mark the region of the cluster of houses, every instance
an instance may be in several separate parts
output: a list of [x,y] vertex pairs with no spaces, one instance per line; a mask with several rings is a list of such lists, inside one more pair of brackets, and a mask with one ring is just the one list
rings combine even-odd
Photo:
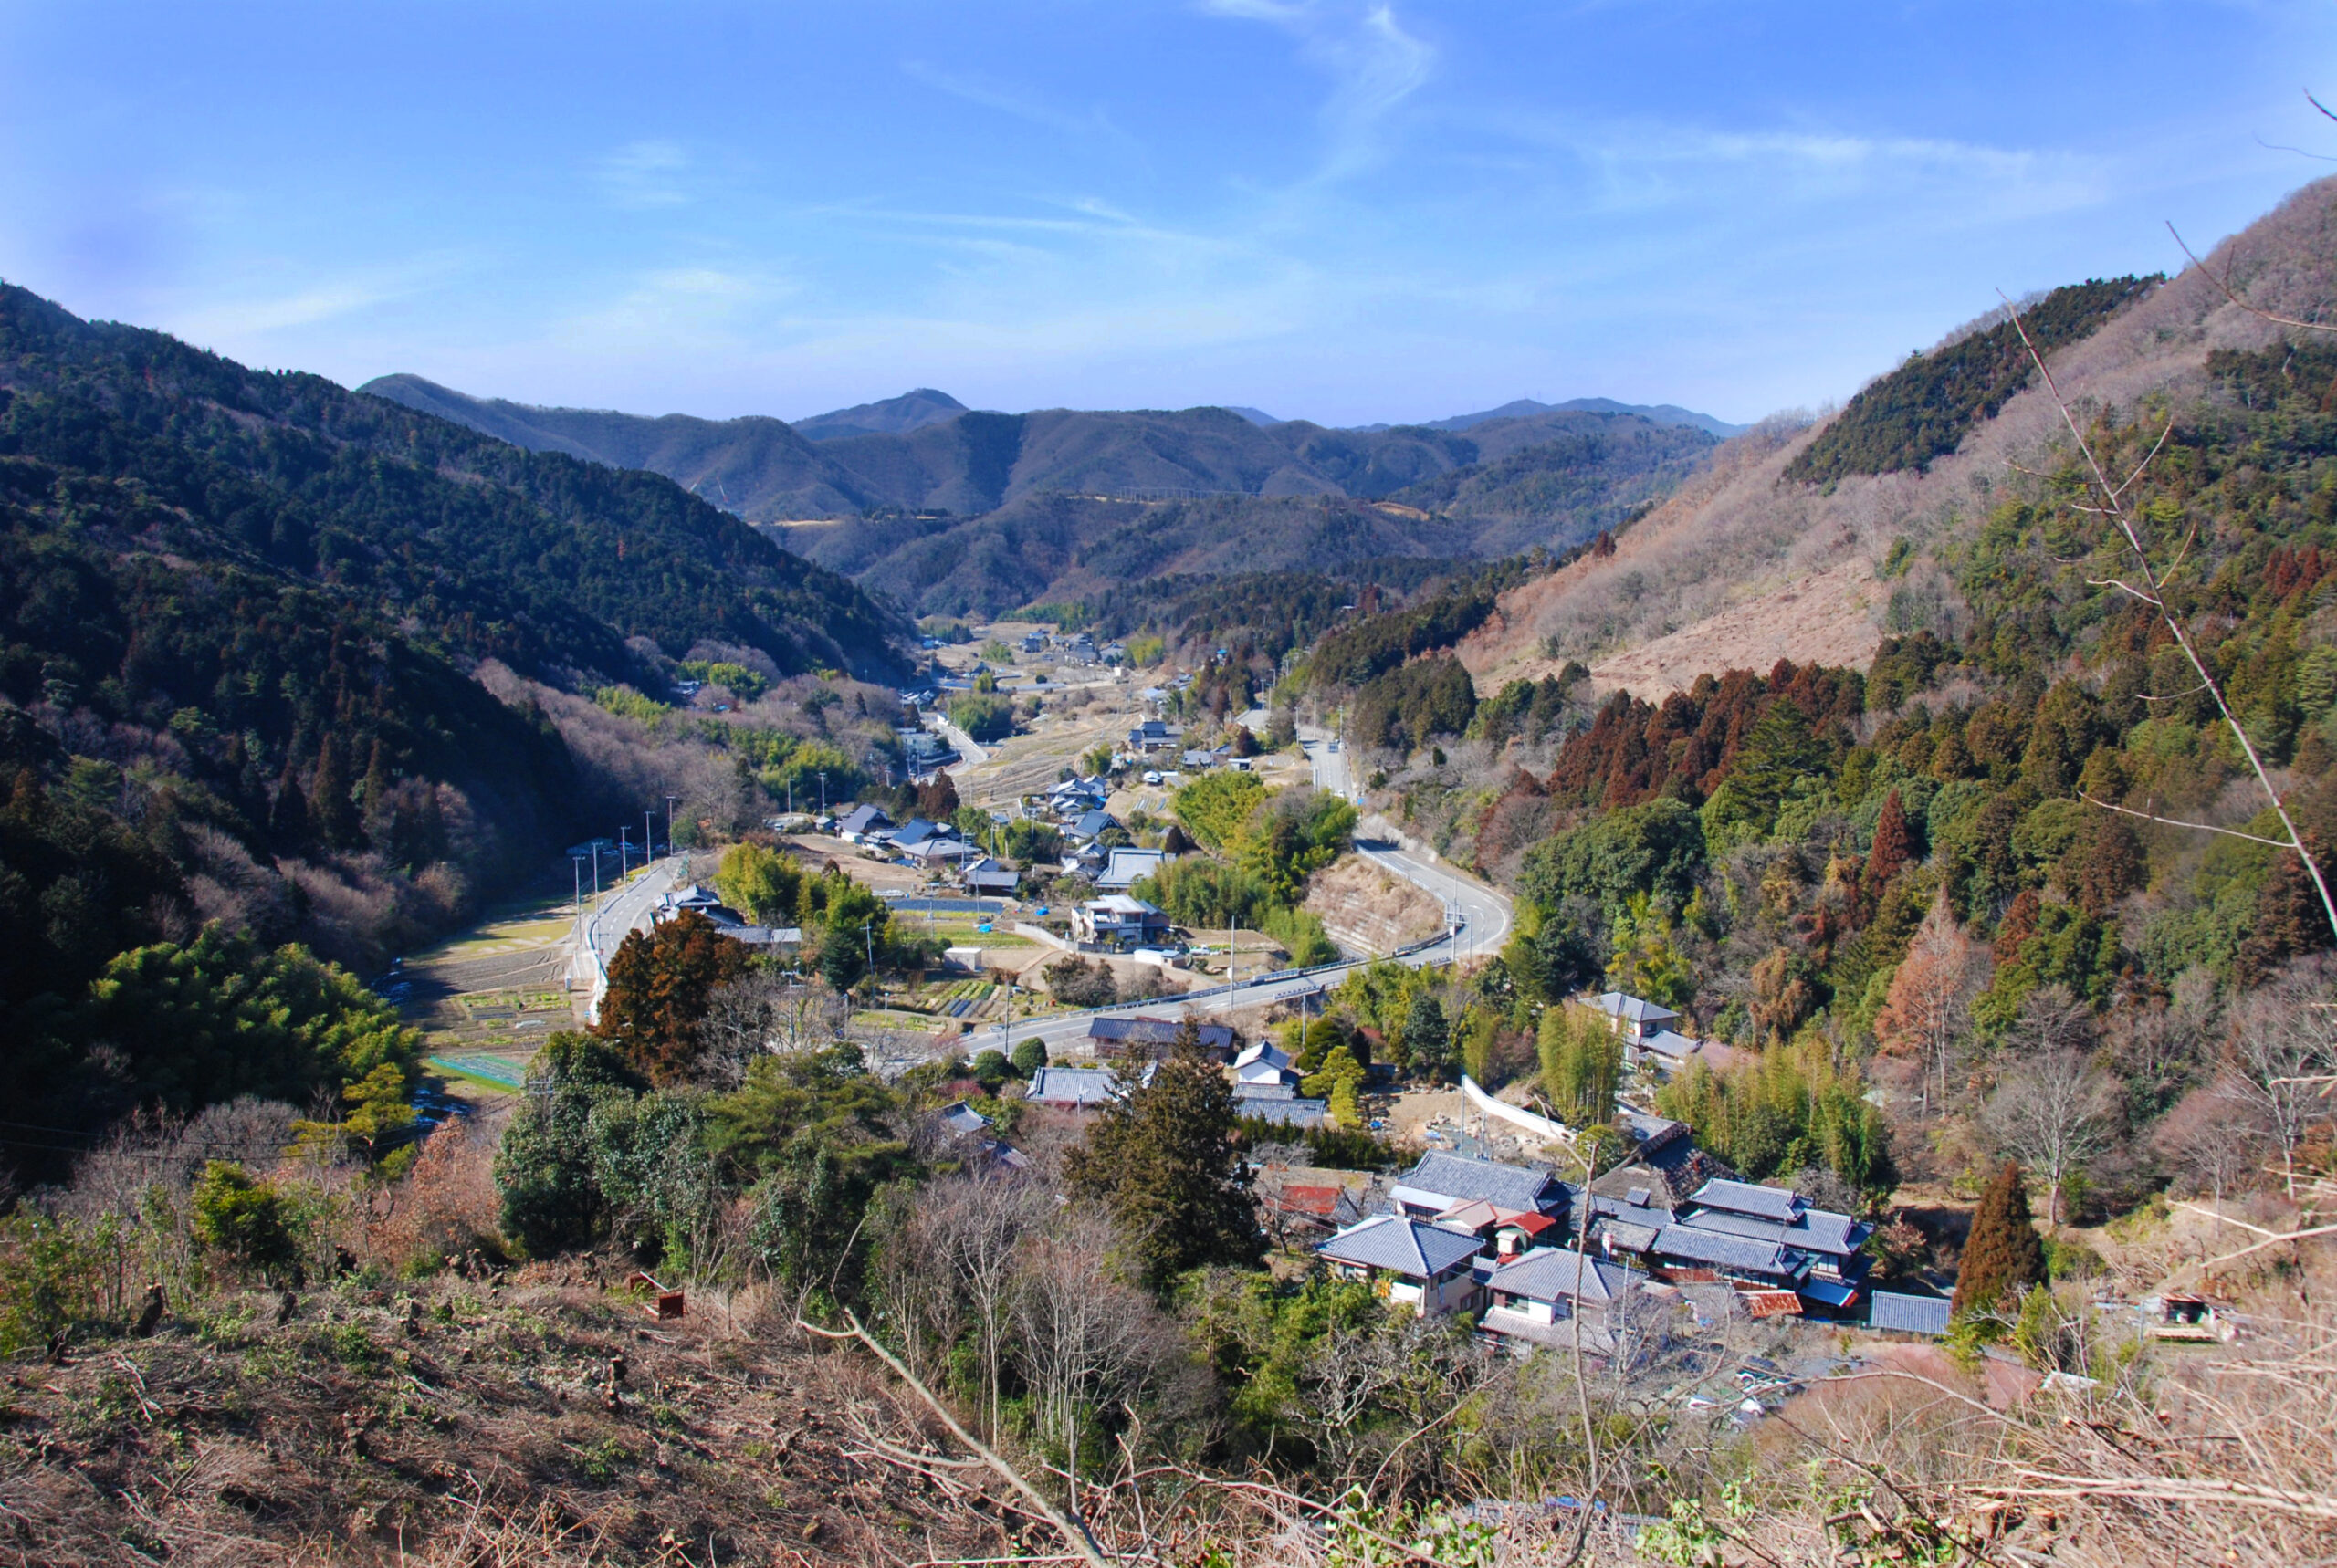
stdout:
[[662,895],[650,911],[653,925],[660,925],[686,912],[696,912],[709,920],[725,935],[757,950],[767,952],[792,952],[802,946],[800,927],[775,927],[754,924],[739,912],[723,904],[716,892],[700,884],[694,883],[672,889]]
[[1114,640],[1099,645],[1089,632],[1048,632],[1042,630],[1033,630],[1024,634],[1019,648],[1025,656],[1053,654],[1061,662],[1075,665],[1120,664],[1127,659],[1125,643]]
[[1244,1045],[1235,1030],[1227,1025],[1154,1017],[1101,1018],[1091,1019],[1084,1044],[1087,1054],[1105,1065],[1050,1065],[1034,1074],[1024,1097],[1033,1103],[1074,1109],[1092,1109],[1109,1102],[1119,1081],[1120,1065],[1132,1060],[1149,1063],[1166,1055],[1187,1028],[1191,1026],[1203,1052],[1231,1070],[1233,1095],[1239,1115],[1288,1127],[1318,1127],[1327,1121],[1327,1102],[1300,1094],[1300,1078],[1288,1054],[1266,1040]]
[[837,821],[834,830],[839,838],[934,874],[953,876],[968,895],[1011,897],[1020,889],[1020,872],[969,842],[954,825],[918,818],[898,825],[879,807],[862,803]]
[[1947,1329],[1945,1299],[1869,1288],[1866,1221],[1812,1207],[1791,1190],[1713,1176],[1683,1195],[1674,1191],[1677,1168],[1631,1162],[1585,1189],[1543,1170],[1439,1150],[1396,1179],[1386,1211],[1342,1224],[1314,1249],[1336,1273],[1370,1282],[1377,1293],[1429,1315],[1473,1313],[1480,1332],[1525,1345],[1576,1343],[1601,1351],[1613,1343],[1612,1312],[1636,1295],[1674,1298],[1688,1286],[1725,1286],[1748,1317],[1789,1315],[1868,1322],[1873,1327],[1935,1334]]

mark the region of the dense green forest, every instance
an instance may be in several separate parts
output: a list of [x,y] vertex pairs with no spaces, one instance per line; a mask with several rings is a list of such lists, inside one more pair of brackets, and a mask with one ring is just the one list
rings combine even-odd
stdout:
[[[293,943],[361,969],[446,925],[581,832],[626,737],[581,758],[537,700],[628,681],[653,687],[703,643],[762,667],[721,664],[742,687],[823,667],[890,668],[899,622],[845,581],[792,557],[661,478],[517,449],[309,376],[255,372],[148,330],[84,322],[20,289],[0,288],[0,1000],[21,1022],[5,1045],[12,1082],[47,1126],[89,1126],[158,1093],[139,1030],[100,1002],[123,965],[173,975],[209,925],[263,953]],[[251,1071],[188,1078],[160,1097],[182,1111],[246,1090],[299,1099],[332,1076],[327,1050],[253,1054]],[[236,1014],[235,987],[190,958],[172,1007]],[[711,742],[772,773],[802,743],[724,730]],[[330,987],[326,1030],[362,999]],[[504,671],[498,695],[476,677],[490,661]]]
[[[1655,704],[1618,693],[1589,709],[1560,678],[1464,703],[1456,664],[1433,647],[1453,608],[1393,613],[1324,640],[1361,672],[1402,658],[1359,690],[1397,810],[1517,888],[1521,926],[1483,994],[1553,1001],[1584,988],[1619,985],[1679,1009],[1695,1030],[1739,1048],[1736,1063],[1675,1082],[1663,1103],[1741,1169],[1764,1176],[1825,1163],[1855,1186],[1873,1166],[1870,1131],[1820,1114],[1868,1093],[1890,1107],[1900,1168],[1979,1180],[2006,1151],[1999,1124],[2041,1052],[2080,1050],[2100,1125],[2080,1187],[2114,1211],[2203,1159],[2194,1127],[2232,1095],[2227,1030],[2332,939],[2302,863],[2269,844],[2164,825],[2110,807],[2267,834],[2279,831],[2216,706],[2153,610],[2103,584],[2121,570],[2109,528],[2085,510],[2074,466],[2005,498],[1973,530],[1934,547],[1959,601],[1942,627],[1887,640],[1867,671],[1790,664],[1706,677]],[[2166,590],[2313,843],[2337,843],[2337,650],[2328,630],[2337,575],[2337,350],[2310,342],[2208,357],[2209,395],[2183,405],[2127,410],[2091,433],[2105,465],[2122,475],[2140,465],[2173,413],[2174,428],[2132,494],[2162,563],[2189,547]],[[1540,707],[1541,764],[1459,751],[1465,738],[1528,740]]]
[[[1933,460],[1954,452],[1968,430],[1992,417],[2036,373],[2016,327],[2007,320],[1957,340],[1928,355],[1918,353],[1858,392],[1833,421],[1786,467],[1786,480],[1819,485],[1851,476],[1925,468]],[[2089,335],[2114,311],[2148,292],[2162,279],[2155,277],[2094,280],[2059,288],[2021,310],[2022,320],[2039,351],[2049,352]]]

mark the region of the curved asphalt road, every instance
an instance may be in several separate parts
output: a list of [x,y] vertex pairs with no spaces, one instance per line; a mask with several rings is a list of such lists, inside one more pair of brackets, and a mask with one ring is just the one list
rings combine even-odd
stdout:
[[[1357,837],[1357,852],[1384,869],[1423,888],[1445,904],[1449,934],[1440,941],[1400,956],[1398,961],[1414,967],[1491,956],[1506,942],[1513,924],[1512,902],[1506,894],[1436,862],[1430,854],[1403,849],[1393,841]],[[1300,973],[1263,976],[1183,998],[1166,998],[1098,1012],[1029,1020],[1003,1021],[979,1030],[965,1042],[970,1051],[994,1045],[1002,1050],[1033,1037],[1046,1042],[1052,1058],[1067,1060],[1064,1047],[1085,1039],[1092,1018],[1180,1015],[1188,1009],[1203,1015],[1295,1000],[1319,988],[1334,987],[1368,961],[1352,961]],[[1314,762],[1316,785],[1353,800],[1342,753],[1328,750],[1328,737],[1318,731],[1302,735],[1302,745]]]

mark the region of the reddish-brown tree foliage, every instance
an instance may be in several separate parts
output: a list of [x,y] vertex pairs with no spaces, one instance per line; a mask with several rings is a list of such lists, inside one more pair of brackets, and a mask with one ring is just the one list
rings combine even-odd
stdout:
[[1870,908],[1879,901],[1892,878],[1913,858],[1915,844],[1897,789],[1887,794],[1879,817],[1872,844],[1860,882],[1864,900]]
[[700,1055],[699,1025],[708,1011],[712,992],[743,974],[749,958],[745,946],[722,933],[707,916],[691,909],[658,925],[653,933],[628,934],[610,963],[608,986],[594,1032],[621,1051],[634,1066],[660,1085],[688,1078]]
[[1872,1027],[1884,1053],[1909,1057],[1923,1065],[1923,1105],[1925,1115],[1945,1107],[1953,1067],[1968,1030],[1968,1003],[1985,981],[1983,951],[1956,921],[1944,898],[1934,901],[1893,976],[1885,1003],[1877,1014]]
[[1952,1309],[1955,1314],[1992,1310],[2009,1294],[2017,1294],[2048,1278],[2041,1240],[2034,1228],[2020,1166],[2007,1159],[1983,1195],[1961,1262]]

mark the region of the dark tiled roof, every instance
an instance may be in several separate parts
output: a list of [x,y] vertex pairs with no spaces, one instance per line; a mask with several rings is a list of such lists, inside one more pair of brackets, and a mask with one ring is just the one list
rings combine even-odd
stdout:
[[1316,1248],[1318,1254],[1336,1261],[1385,1270],[1424,1280],[1475,1258],[1481,1243],[1474,1235],[1448,1230],[1420,1220],[1393,1216],[1381,1216],[1365,1221]]
[[1653,1249],[1661,1258],[1712,1267],[1784,1277],[1795,1275],[1808,1268],[1808,1257],[1774,1240],[1762,1240],[1676,1224],[1665,1228],[1656,1238]]
[[1805,1206],[1792,1190],[1733,1180],[1711,1180],[1692,1195],[1694,1202],[1706,1207],[1754,1216],[1782,1223],[1790,1223]]
[[1327,1121],[1327,1100],[1298,1098],[1284,1100],[1251,1098],[1236,1100],[1236,1115],[1257,1118],[1276,1124],[1305,1128],[1323,1125]]
[[1869,1327],[1878,1330],[1943,1335],[1949,1330],[1953,1305],[1948,1299],[1877,1291],[1870,1297]]
[[1109,1103],[1116,1093],[1118,1075],[1114,1070],[1047,1066],[1038,1069],[1032,1077],[1025,1097],[1034,1103],[1065,1105],[1100,1106]]
[[1627,1288],[1630,1272],[1619,1265],[1565,1248],[1536,1248],[1514,1261],[1492,1271],[1486,1282],[1494,1290],[1545,1301],[1561,1297],[1591,1301],[1611,1301],[1620,1296]]
[[1807,1211],[1800,1221],[1787,1226],[1747,1215],[1703,1209],[1681,1218],[1681,1225],[1755,1239],[1775,1240],[1801,1249],[1838,1258],[1854,1255],[1871,1229],[1851,1217],[1823,1211]]
[[[1184,1027],[1182,1020],[1143,1017],[1127,1019],[1098,1018],[1091,1020],[1087,1037],[1097,1041],[1123,1042],[1166,1047],[1174,1044]],[[1201,1022],[1195,1026],[1200,1044],[1204,1050],[1223,1051],[1231,1049],[1236,1037],[1231,1026]]]
[[1415,1166],[1398,1179],[1400,1186],[1455,1200],[1479,1199],[1517,1210],[1546,1210],[1567,1204],[1571,1195],[1569,1186],[1546,1170],[1510,1166],[1456,1154],[1431,1152],[1424,1155]]

